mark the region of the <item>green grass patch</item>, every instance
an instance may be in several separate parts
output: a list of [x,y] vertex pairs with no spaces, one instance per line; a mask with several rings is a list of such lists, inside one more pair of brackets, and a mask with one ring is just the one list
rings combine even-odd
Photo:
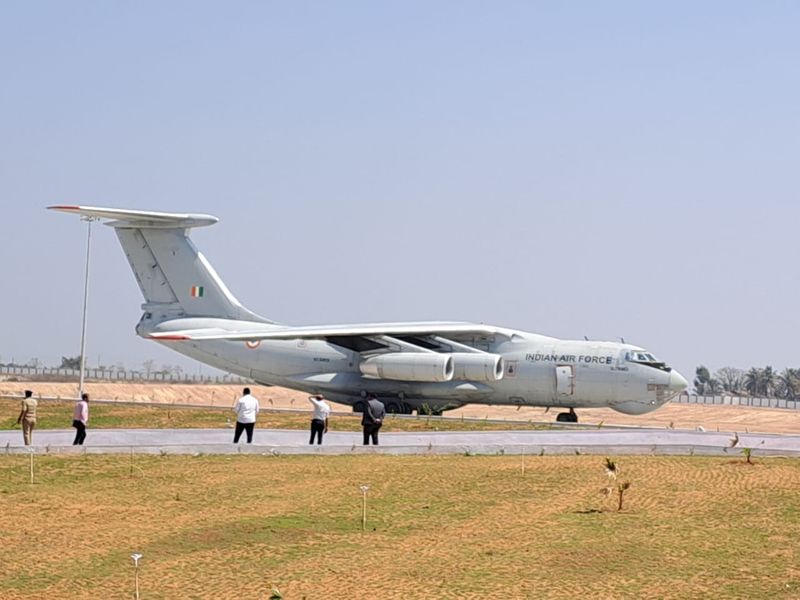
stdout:
[[[90,408],[90,427],[95,429],[134,428],[160,429],[167,428],[217,428],[229,426],[235,419],[235,413],[230,409],[216,409],[196,408],[178,405],[141,406],[125,404],[91,403]],[[486,421],[456,420],[439,420],[425,416],[406,418],[396,418],[390,415],[385,421],[382,431],[471,431],[545,428],[531,424],[509,423],[490,423]],[[40,401],[37,410],[37,429],[62,429],[71,427],[74,403],[62,401]],[[288,429],[308,429],[310,413],[273,412],[264,410],[259,416],[257,428]],[[12,429],[19,414],[19,401],[0,400],[0,429]],[[340,431],[357,431],[361,429],[360,414],[331,416],[330,428]]]

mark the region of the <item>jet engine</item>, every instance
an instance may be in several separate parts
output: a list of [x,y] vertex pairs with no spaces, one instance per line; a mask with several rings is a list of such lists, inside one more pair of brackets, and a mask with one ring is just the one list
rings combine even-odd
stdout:
[[371,377],[382,379],[428,382],[444,382],[449,381],[453,378],[454,370],[454,362],[452,356],[448,354],[405,352],[392,352],[368,358],[359,365],[362,374]]
[[454,373],[453,378],[459,380],[481,381],[492,382],[502,379],[504,372],[504,361],[500,355],[479,353],[452,353],[454,361]]

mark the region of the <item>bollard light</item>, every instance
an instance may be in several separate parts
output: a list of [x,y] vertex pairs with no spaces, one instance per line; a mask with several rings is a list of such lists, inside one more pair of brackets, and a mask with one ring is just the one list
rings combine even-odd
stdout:
[[367,493],[369,489],[369,485],[363,484],[359,487],[362,493],[362,531],[366,530],[367,508]]
[[34,484],[34,452],[35,454],[34,448],[30,447],[29,449],[30,457],[30,484]]
[[135,554],[130,555],[134,562],[135,578],[135,594],[134,596],[136,600],[139,600],[140,596],[139,595],[139,581],[138,576],[139,560],[142,558],[142,554],[138,553],[133,553]]

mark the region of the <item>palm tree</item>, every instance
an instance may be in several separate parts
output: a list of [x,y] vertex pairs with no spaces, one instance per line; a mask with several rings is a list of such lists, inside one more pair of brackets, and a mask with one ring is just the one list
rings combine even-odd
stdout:
[[761,370],[753,366],[744,376],[744,388],[750,396],[757,396],[760,390],[761,374]]
[[776,374],[771,366],[766,366],[761,372],[760,388],[765,397],[769,397],[773,395],[776,381]]
[[800,369],[785,368],[777,378],[776,392],[779,397],[789,400],[796,400],[800,391]]

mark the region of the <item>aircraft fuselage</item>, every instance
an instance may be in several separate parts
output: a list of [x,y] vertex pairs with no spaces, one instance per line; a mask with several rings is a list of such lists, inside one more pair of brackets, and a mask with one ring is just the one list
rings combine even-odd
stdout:
[[[377,395],[395,412],[422,407],[454,407],[473,402],[486,404],[575,408],[602,407],[608,406],[626,414],[641,414],[654,410],[685,389],[686,382],[681,376],[661,363],[649,364],[629,360],[630,353],[642,350],[629,344],[558,339],[516,330],[512,339],[487,340],[475,344],[476,349],[503,356],[503,376],[498,381],[482,382],[454,379],[444,382],[413,382],[371,378],[360,373],[359,364],[363,359],[359,353],[323,340],[303,339],[246,342],[222,340],[202,341],[168,341],[160,342],[171,349],[214,367],[253,379],[263,384],[280,386],[311,393],[320,393],[337,402],[353,405],[369,393]],[[246,322],[231,327],[247,327]]]

